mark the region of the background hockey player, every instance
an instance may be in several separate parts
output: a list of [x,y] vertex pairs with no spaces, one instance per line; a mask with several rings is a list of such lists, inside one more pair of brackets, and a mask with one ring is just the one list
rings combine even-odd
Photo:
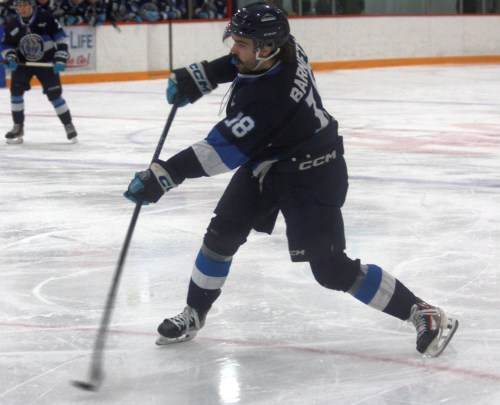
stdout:
[[230,41],[230,54],[210,62],[193,63],[186,68],[175,70],[171,76],[167,91],[168,100],[183,105],[195,101],[212,90],[220,83],[233,82],[226,110],[226,117],[213,127],[205,139],[178,153],[166,161],[155,160],[148,170],[136,174],[124,195],[133,201],[144,198],[143,203],[157,202],[164,193],[179,185],[186,179],[214,175],[238,168],[216,207],[193,268],[187,296],[187,305],[181,314],[163,321],[158,328],[160,345],[192,339],[204,325],[210,308],[219,296],[229,271],[233,257],[252,230],[271,233],[279,211],[284,216],[290,255],[293,262],[309,262],[313,274],[318,283],[326,288],[345,292],[373,308],[414,324],[417,331],[417,350],[425,355],[436,356],[440,354],[455,332],[459,322],[446,316],[441,309],[427,304],[391,275],[376,265],[350,259],[345,252],[346,246],[341,208],[346,197],[348,181],[342,138],[338,133],[338,123],[324,108],[305,52],[291,35],[287,18],[277,7],[261,2],[245,6],[235,14],[225,30],[224,41]]
[[[65,70],[67,61],[69,57],[68,51],[67,36],[59,23],[48,13],[34,6],[34,0],[15,0],[18,16],[7,23],[0,47],[0,53],[6,64],[6,68],[12,72],[10,92],[11,96],[11,107],[14,126],[6,135],[7,143],[22,143],[24,132],[24,93],[30,90],[30,80],[36,76],[42,85],[44,94],[48,97],[64,127],[68,139],[75,143],[77,139],[77,133],[73,124],[69,108],[66,102],[62,97],[62,87],[59,74]],[[42,67],[24,66],[25,62],[53,62],[53,68]]]

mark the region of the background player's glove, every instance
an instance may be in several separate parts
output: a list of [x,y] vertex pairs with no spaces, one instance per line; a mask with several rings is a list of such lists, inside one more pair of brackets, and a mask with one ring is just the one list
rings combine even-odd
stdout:
[[129,185],[127,191],[123,194],[126,198],[135,203],[139,202],[137,201],[143,196],[142,205],[148,205],[151,203],[156,203],[164,193],[177,186],[172,179],[159,160],[155,160],[148,170],[136,173],[134,178]]
[[54,65],[53,69],[54,73],[58,74],[65,71],[66,67],[66,63],[69,57],[69,55],[66,51],[62,50],[57,50],[54,54]]
[[6,68],[8,70],[15,71],[17,68],[17,55],[13,52],[11,53],[9,53],[5,58],[6,63],[7,61]]
[[65,71],[66,67],[66,64],[62,62],[56,62],[53,67],[53,70],[55,74],[58,74]]
[[208,62],[204,61],[197,63],[193,63],[186,68],[176,69],[171,73],[167,90],[167,99],[170,104],[173,104],[176,97],[178,97],[182,100],[180,106],[186,105],[185,98],[192,104],[204,95],[209,93],[217,87],[217,84],[210,80],[207,70],[208,66]]

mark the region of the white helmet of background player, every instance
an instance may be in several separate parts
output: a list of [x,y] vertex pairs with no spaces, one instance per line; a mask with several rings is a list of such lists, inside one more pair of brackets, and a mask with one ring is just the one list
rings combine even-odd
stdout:
[[271,4],[261,1],[246,6],[236,12],[227,26],[223,35],[223,43],[234,35],[246,38],[252,39],[255,46],[255,51],[257,55],[264,46],[270,46],[272,51],[276,51],[287,42],[290,34],[290,27],[286,16],[283,11]]

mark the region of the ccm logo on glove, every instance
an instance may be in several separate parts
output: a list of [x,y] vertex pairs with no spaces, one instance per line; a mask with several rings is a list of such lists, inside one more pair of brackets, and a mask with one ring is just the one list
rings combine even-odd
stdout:
[[194,64],[189,65],[189,70],[188,70],[190,74],[196,82],[200,90],[203,94],[207,94],[211,92],[213,88],[206,78],[206,75],[201,64],[197,63],[192,63]]

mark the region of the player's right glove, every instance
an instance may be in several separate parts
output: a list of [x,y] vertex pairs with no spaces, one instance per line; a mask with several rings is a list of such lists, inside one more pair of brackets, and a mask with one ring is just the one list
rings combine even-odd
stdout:
[[135,203],[137,203],[141,197],[142,199],[142,205],[148,205],[151,203],[155,203],[161,198],[164,193],[177,186],[169,174],[161,164],[160,160],[155,160],[151,165],[149,169],[135,174],[134,178],[129,185],[127,191],[123,194],[126,198]]
[[205,61],[197,63],[193,63],[186,68],[176,69],[170,75],[166,94],[168,103],[173,104],[176,99],[180,107],[184,106],[188,103],[193,103],[204,95],[209,93],[217,87],[217,83],[214,83],[209,77],[207,70],[208,66],[208,62]]
[[18,65],[17,62],[18,58],[16,54],[17,53],[11,52],[6,55],[5,60],[7,62],[6,67],[7,70],[15,71],[16,70]]

